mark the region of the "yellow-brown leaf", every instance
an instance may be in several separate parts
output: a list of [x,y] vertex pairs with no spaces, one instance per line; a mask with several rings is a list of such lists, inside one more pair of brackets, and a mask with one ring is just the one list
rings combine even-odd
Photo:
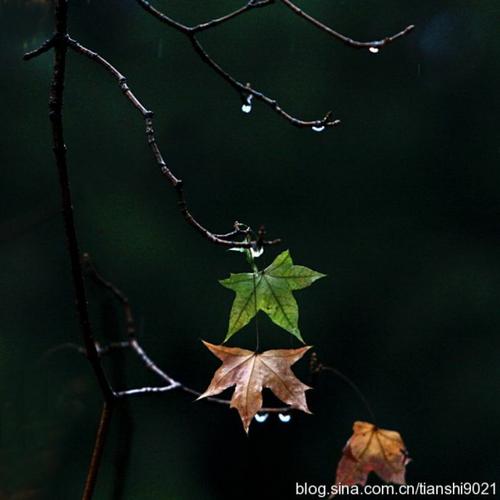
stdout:
[[356,421],[353,427],[353,434],[344,447],[342,458],[338,464],[336,476],[336,483],[350,485],[356,484],[365,485],[369,472],[374,471],[383,481],[400,484],[404,484],[406,467],[409,461],[405,445],[399,433],[394,431],[377,428],[373,423]]

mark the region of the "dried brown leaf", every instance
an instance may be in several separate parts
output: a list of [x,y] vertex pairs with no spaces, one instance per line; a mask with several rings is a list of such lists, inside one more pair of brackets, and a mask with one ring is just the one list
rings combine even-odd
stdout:
[[343,455],[337,467],[336,483],[350,485],[358,484],[362,485],[366,484],[368,474],[373,470],[383,481],[399,484],[405,484],[405,476],[406,466],[410,460],[407,453],[403,440],[398,432],[378,428],[373,424],[366,422],[356,421],[353,427],[353,434],[346,444],[343,450]]
[[306,403],[305,391],[311,388],[295,377],[290,367],[306,353],[310,346],[294,349],[269,350],[259,354],[245,349],[227,347],[223,345],[215,345],[204,341],[205,346],[224,363],[217,369],[208,388],[198,399],[216,395],[232,386],[236,386],[232,397],[230,407],[238,410],[244,428],[247,433],[251,422],[263,405],[262,393],[263,388],[269,388],[280,400],[294,408],[310,413]]

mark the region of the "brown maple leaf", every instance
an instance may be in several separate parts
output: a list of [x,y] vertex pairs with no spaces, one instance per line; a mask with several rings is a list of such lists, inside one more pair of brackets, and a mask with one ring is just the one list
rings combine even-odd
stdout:
[[355,421],[353,428],[353,434],[347,442],[343,450],[343,455],[338,465],[336,475],[336,483],[350,485],[359,484],[365,486],[369,472],[374,471],[383,481],[399,484],[405,484],[405,468],[410,460],[407,453],[403,440],[398,432],[378,428],[373,424],[367,422]]
[[253,418],[262,407],[263,402],[262,393],[262,388],[269,388],[279,399],[293,408],[299,409],[310,414],[305,397],[305,391],[311,388],[295,377],[290,367],[304,355],[311,346],[294,349],[269,350],[259,354],[249,350],[238,348],[232,348],[221,345],[216,345],[203,341],[204,345],[217,357],[224,363],[217,369],[208,388],[198,399],[216,395],[230,387],[236,385],[231,401],[230,407],[238,410],[244,429],[248,433],[249,426]]

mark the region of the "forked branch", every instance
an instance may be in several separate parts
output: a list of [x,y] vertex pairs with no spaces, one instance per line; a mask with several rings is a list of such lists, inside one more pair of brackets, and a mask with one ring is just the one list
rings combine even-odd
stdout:
[[[254,89],[251,84],[241,82],[220,66],[204,48],[198,38],[197,34],[225,23],[253,9],[264,7],[274,4],[276,0],[250,0],[242,7],[224,16],[202,23],[193,26],[189,26],[175,20],[155,7],[147,0],[135,0],[139,5],[148,13],[163,23],[176,30],[188,38],[195,51],[202,61],[239,93],[244,105],[250,106],[252,99],[258,100],[270,107],[273,111],[296,127],[303,128],[313,128],[318,131],[328,127],[334,127],[340,124],[340,120],[332,118],[332,111],[327,112],[322,119],[310,120],[299,119],[282,108],[275,99],[258,90]],[[355,40],[336,31],[301,9],[290,0],[280,0],[283,5],[305,20],[312,24],[317,28],[350,47],[359,49],[366,48],[373,52],[377,52],[383,47],[405,36],[415,28],[411,24],[396,34],[377,40],[365,42]]]
[[210,21],[193,26],[188,26],[176,21],[154,7],[147,0],[136,0],[139,5],[147,12],[160,21],[173,28],[187,37],[196,52],[203,62],[238,92],[243,102],[248,104],[254,99],[262,102],[272,109],[273,111],[293,125],[299,128],[316,128],[320,129],[340,125],[340,120],[332,119],[332,111],[326,113],[322,119],[304,120],[296,117],[282,108],[275,99],[258,90],[254,89],[250,83],[244,83],[238,80],[216,62],[204,48],[196,35],[200,32],[213,28],[233,19],[238,16],[253,9],[274,4],[274,0],[249,1],[246,5],[227,15]]
[[[157,142],[153,125],[153,119],[154,113],[146,108],[140,101],[132,91],[128,85],[126,77],[110,63],[96,52],[90,50],[68,36],[66,40],[67,46],[77,53],[83,55],[97,63],[116,79],[122,92],[129,101],[140,113],[145,121],[147,141],[161,172],[177,192],[179,208],[185,220],[207,239],[213,243],[223,246],[230,247],[250,247],[253,242],[243,241],[235,241],[226,239],[210,231],[197,221],[188,209],[183,186],[183,181],[174,175],[167,165],[162,154]],[[263,246],[273,245],[279,243],[279,239],[275,240],[263,240],[257,243]],[[233,232],[230,235],[238,234]]]
[[76,309],[81,330],[86,353],[100,387],[105,402],[112,402],[115,396],[100,362],[89,317],[78,239],[74,217],[72,198],[66,154],[62,116],[67,48],[65,41],[67,36],[67,0],[58,0],[55,5],[55,35],[50,43],[46,42],[41,48],[34,52],[38,55],[52,47],[54,48],[54,56],[53,73],[49,98],[49,116],[52,130],[53,150],[58,173],[61,197],[62,212],[68,253],[70,260]]
[[185,25],[171,18],[156,8],[147,0],[136,0],[139,5],[147,12],[162,22],[182,33],[187,34],[192,34],[207,30],[222,24],[235,18],[244,13],[256,8],[265,7],[274,3],[276,0],[250,0],[243,6],[223,16],[192,26]]

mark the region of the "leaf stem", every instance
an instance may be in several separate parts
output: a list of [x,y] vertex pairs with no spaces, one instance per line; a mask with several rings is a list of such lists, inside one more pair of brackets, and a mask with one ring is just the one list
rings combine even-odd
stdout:
[[376,422],[376,417],[373,410],[366,397],[359,387],[347,376],[337,369],[319,362],[315,353],[313,353],[311,359],[311,369],[313,373],[320,373],[325,371],[333,374],[342,380],[354,391],[365,407],[368,413],[372,420],[372,424]]
[[[256,272],[254,272],[252,276],[253,276],[254,299],[255,319],[256,344],[255,351],[258,352],[260,347],[259,328],[258,318],[257,301],[257,295],[256,276]],[[254,266],[256,268],[255,263]]]

